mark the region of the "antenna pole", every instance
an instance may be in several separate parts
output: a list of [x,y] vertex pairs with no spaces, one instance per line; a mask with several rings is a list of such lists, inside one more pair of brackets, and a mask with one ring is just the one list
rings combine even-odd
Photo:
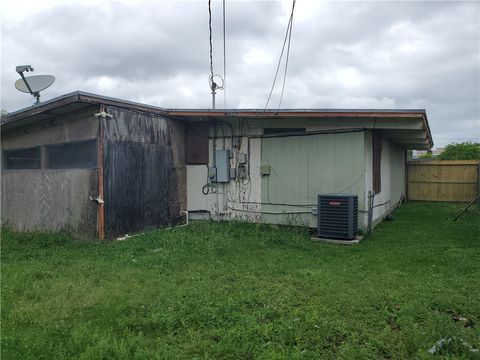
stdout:
[[212,109],[215,109],[215,97],[216,93],[213,87],[212,89],[212,93],[211,91],[212,97]]

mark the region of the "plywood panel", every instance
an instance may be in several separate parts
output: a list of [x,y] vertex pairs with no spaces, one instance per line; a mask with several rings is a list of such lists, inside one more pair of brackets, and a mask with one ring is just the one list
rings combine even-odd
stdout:
[[5,150],[21,148],[25,148],[42,145],[67,143],[68,142],[95,139],[98,133],[98,119],[93,116],[97,108],[89,108],[76,114],[68,114],[56,117],[56,120],[47,125],[43,128],[41,127],[27,132],[2,134],[2,149]]
[[97,204],[90,200],[90,196],[97,197],[97,169],[91,169],[74,170],[40,170],[2,171],[2,223],[10,224],[14,228],[21,231],[40,230],[50,230],[54,231],[64,229],[94,237],[96,233]]
[[478,192],[478,168],[480,161],[475,160],[463,161],[447,161],[435,161],[409,162],[408,166],[409,182],[409,200],[416,200],[441,201],[453,201],[466,202],[471,200]]
[[364,132],[328,134],[282,138],[262,138],[262,163],[270,166],[270,175],[262,178],[262,203],[287,204],[291,206],[279,205],[262,205],[262,211],[282,212],[286,214],[266,214],[263,220],[267,222],[301,225],[316,226],[316,216],[311,214],[311,207],[317,203],[317,194],[328,193],[335,193],[354,194],[358,195],[360,209],[364,209],[365,171]]
[[192,211],[207,210],[208,208],[207,195],[202,193],[202,187],[206,184],[207,180],[207,172],[208,167],[205,165],[187,165],[187,210]]

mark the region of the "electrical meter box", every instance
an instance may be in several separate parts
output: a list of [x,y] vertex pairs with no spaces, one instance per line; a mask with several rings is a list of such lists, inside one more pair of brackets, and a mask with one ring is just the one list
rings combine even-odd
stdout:
[[246,153],[238,153],[237,158],[238,163],[241,164],[246,164],[248,158]]
[[217,171],[216,167],[209,167],[208,170],[208,182],[211,183],[216,182],[217,172]]
[[248,177],[247,169],[246,165],[239,165],[237,175],[238,179],[247,179]]
[[217,150],[216,153],[216,182],[222,183],[229,182],[230,180],[230,150]]

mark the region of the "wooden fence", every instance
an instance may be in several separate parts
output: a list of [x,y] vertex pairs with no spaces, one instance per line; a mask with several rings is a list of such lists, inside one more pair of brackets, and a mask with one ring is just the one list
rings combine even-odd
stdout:
[[480,160],[426,160],[424,161],[411,161],[407,162],[407,192],[409,200],[440,201],[451,201],[466,202],[472,200],[480,191]]

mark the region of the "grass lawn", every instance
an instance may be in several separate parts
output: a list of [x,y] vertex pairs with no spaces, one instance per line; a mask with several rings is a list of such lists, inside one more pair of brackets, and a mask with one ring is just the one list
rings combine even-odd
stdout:
[[[480,213],[478,206],[470,210],[455,223],[450,220],[465,205],[411,202],[394,212],[394,220],[380,224],[371,236],[355,247],[310,242],[307,230],[282,228],[236,222],[224,223],[199,222],[172,230],[158,230],[124,241],[103,243],[74,241],[68,234],[20,234],[4,229],[2,234],[1,269],[1,359],[156,359],[186,358],[191,359],[232,358],[241,359],[377,359],[480,358],[480,334]],[[427,351],[441,338],[447,339],[434,357]]]

